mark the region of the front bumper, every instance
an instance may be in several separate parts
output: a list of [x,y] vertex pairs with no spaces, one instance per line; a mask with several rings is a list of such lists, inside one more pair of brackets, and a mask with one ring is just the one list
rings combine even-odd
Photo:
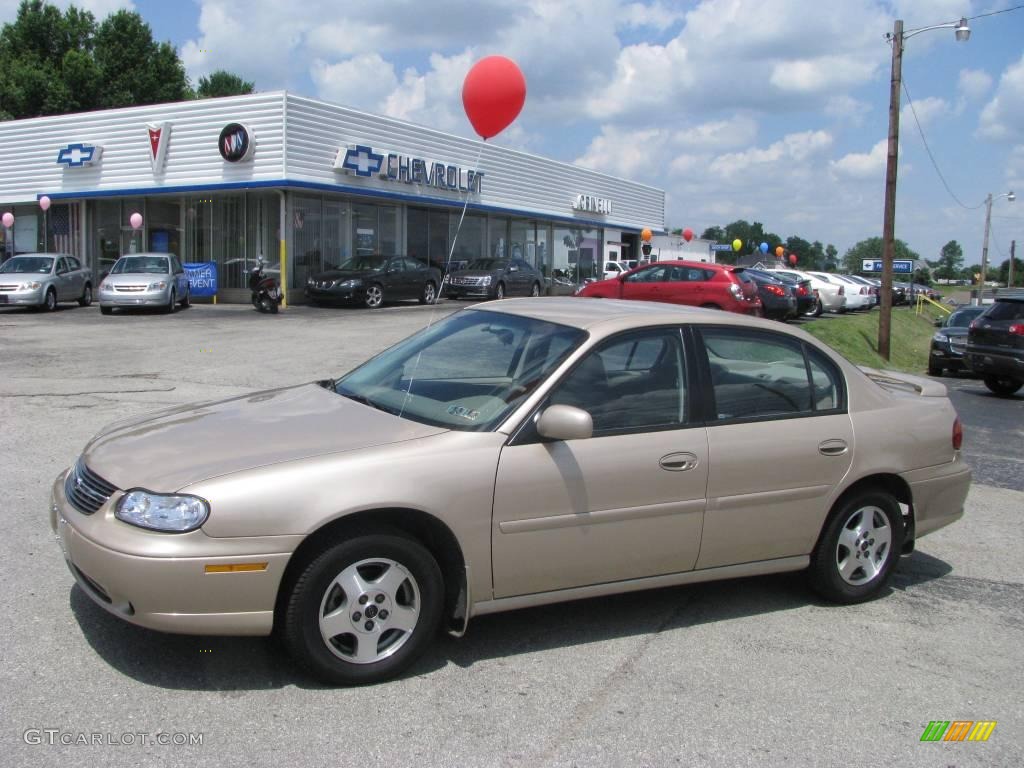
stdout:
[[328,289],[323,289],[311,287],[307,285],[305,289],[305,295],[308,300],[326,303],[345,303],[362,302],[365,298],[365,289],[363,286],[345,287],[335,287]]
[[932,341],[930,351],[930,362],[935,365],[940,365],[945,368],[952,369],[961,369],[966,367],[963,353],[948,343],[943,343]]
[[491,286],[479,286],[453,285],[449,282],[445,284],[445,294],[447,298],[455,299],[464,298],[491,298],[493,295]]
[[12,291],[0,291],[0,306],[35,306],[44,304],[44,297],[43,288]]
[[[50,525],[77,584],[97,605],[117,617],[143,627],[173,633],[217,635],[265,635],[271,632],[277,591],[286,566],[302,537],[294,536],[235,538],[213,538],[199,530],[183,534],[151,532],[116,520],[112,508],[122,493],[118,492],[93,515],[82,514],[67,501],[64,491],[66,472],[57,477],[50,499]],[[207,572],[207,567],[236,563],[267,563],[264,570],[236,572]]]
[[1015,352],[1006,349],[976,348],[968,347],[963,358],[965,364],[968,369],[978,374],[997,376],[1006,376],[1024,380],[1024,352],[1019,350]]
[[98,297],[100,307],[158,307],[167,306],[170,300],[170,294],[167,288],[154,291],[118,291],[101,288]]

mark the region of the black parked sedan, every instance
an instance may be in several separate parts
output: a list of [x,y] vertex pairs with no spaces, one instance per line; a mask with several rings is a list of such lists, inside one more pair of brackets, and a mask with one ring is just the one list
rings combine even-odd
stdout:
[[742,272],[755,283],[764,309],[764,316],[770,319],[783,320],[798,316],[796,292],[792,285],[778,278],[771,274],[754,269],[747,269]]
[[944,319],[936,321],[937,330],[931,342],[928,366],[928,373],[933,376],[941,376],[944,370],[959,371],[966,367],[963,358],[967,342],[969,324],[986,310],[983,306],[967,306],[957,309]]
[[311,304],[330,303],[357,303],[372,309],[382,306],[385,301],[404,299],[417,299],[422,304],[432,304],[436,302],[442,280],[440,270],[412,257],[372,255],[355,257],[335,268],[310,276],[306,285],[305,294]]
[[474,298],[501,299],[507,296],[540,296],[545,281],[541,272],[522,259],[499,259],[483,258],[472,261],[466,269],[451,273],[447,280],[445,295],[449,298]]

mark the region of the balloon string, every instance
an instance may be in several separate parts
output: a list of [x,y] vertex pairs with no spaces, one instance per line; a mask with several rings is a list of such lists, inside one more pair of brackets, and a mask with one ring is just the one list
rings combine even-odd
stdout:
[[[428,330],[432,325],[436,317],[437,309],[437,302],[444,290],[444,286],[449,278],[450,265],[452,260],[457,239],[467,211],[472,185],[467,182],[464,202],[455,234],[452,239],[451,246],[445,265],[445,269],[435,302],[432,308],[424,330]],[[411,395],[411,391],[422,355],[421,349],[416,357],[398,416],[400,419],[403,415],[405,407]],[[480,149],[471,169],[475,175],[478,171],[486,138],[480,143]]]

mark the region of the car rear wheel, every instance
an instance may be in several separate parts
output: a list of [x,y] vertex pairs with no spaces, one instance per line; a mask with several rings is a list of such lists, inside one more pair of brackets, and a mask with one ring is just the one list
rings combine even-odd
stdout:
[[382,286],[376,283],[370,285],[366,290],[366,294],[364,300],[364,304],[367,308],[374,309],[378,308],[383,305],[384,298]]
[[186,291],[184,297],[179,305],[183,308],[189,308],[191,303],[190,298],[190,288],[186,288]]
[[102,315],[111,315],[113,311],[113,307],[109,307],[101,306],[100,309]]
[[91,285],[87,284],[84,287],[82,296],[78,300],[79,305],[82,307],[86,307],[90,306],[93,300],[92,289]]
[[530,297],[540,297],[541,289],[539,283],[534,283],[531,289]]
[[331,547],[310,561],[298,576],[283,608],[283,639],[291,654],[316,677],[333,684],[352,685],[379,682],[399,675],[421,655],[435,635],[442,615],[443,583],[440,569],[431,554],[420,543],[399,535],[372,534],[353,537]]
[[502,300],[505,296],[505,288],[504,284],[499,282],[495,289],[495,300]]
[[172,288],[170,294],[168,303],[164,309],[167,314],[173,314],[177,308],[177,304],[176,291]]
[[57,297],[54,289],[50,287],[45,294],[43,308],[47,312],[51,312],[55,310],[57,305]]
[[1024,386],[1024,381],[1019,380],[1008,377],[989,376],[984,379],[985,386],[996,395],[1008,397],[1013,395]]
[[427,281],[424,286],[423,291],[419,299],[419,304],[431,305],[437,302],[437,290],[433,281]]
[[837,603],[849,604],[861,602],[872,598],[885,586],[891,576],[903,544],[903,523],[899,505],[893,497],[884,491],[869,491],[856,494],[837,507],[829,517],[812,556],[808,574],[811,585],[819,594]]

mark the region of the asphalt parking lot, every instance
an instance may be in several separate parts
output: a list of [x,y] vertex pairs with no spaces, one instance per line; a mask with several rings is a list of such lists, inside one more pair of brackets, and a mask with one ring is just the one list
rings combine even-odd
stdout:
[[[268,640],[164,635],[132,627],[104,613],[74,585],[48,527],[45,507],[51,482],[97,430],[113,420],[171,405],[339,375],[372,353],[456,309],[449,302],[436,307],[404,306],[379,310],[292,308],[270,317],[245,306],[197,306],[171,316],[144,314],[102,317],[97,308],[62,308],[51,315],[0,309],[0,479],[6,493],[2,606],[0,689],[6,766],[120,766],[151,765],[629,766],[1024,765],[1024,701],[1019,692],[1024,662],[1024,551],[1021,547],[1024,399],[996,400],[975,380],[949,379],[966,427],[967,453],[978,475],[962,521],[920,541],[916,554],[902,561],[890,593],[871,603],[839,609],[809,594],[799,574],[690,586],[551,606],[475,619],[463,640],[444,638],[406,677],[383,685],[354,689],[326,689],[301,674]],[[922,730],[932,720],[993,720],[999,723],[986,743],[921,743]],[[153,744],[157,734],[202,734],[202,745]]]

